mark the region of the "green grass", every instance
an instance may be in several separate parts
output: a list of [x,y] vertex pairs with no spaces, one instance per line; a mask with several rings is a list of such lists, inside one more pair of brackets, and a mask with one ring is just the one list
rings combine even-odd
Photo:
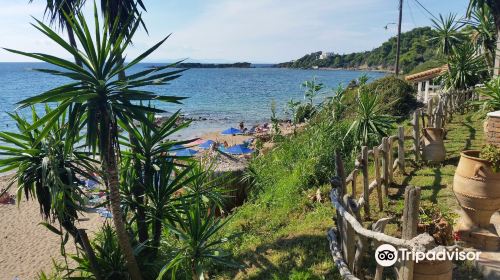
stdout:
[[[328,198],[329,186],[326,179],[333,175],[334,165],[334,150],[341,147],[340,143],[347,124],[326,125],[322,124],[311,126],[296,136],[282,140],[272,152],[253,161],[251,165],[257,186],[248,202],[236,210],[224,230],[224,234],[241,233],[240,237],[230,242],[227,247],[234,253],[237,260],[245,265],[245,269],[231,270],[221,267],[214,271],[218,279],[340,279],[329,253],[326,231],[334,225],[333,219],[334,211]],[[465,149],[479,148],[483,144],[482,114],[469,113],[464,115],[455,115],[453,121],[446,126],[448,133],[445,142],[447,153],[447,161],[438,166],[429,166],[408,161],[406,175],[395,172],[394,184],[389,190],[389,197],[385,199],[385,212],[378,213],[375,191],[371,196],[371,215],[374,220],[381,217],[402,215],[404,187],[408,185],[419,186],[422,190],[422,205],[437,207],[443,212],[452,212],[459,209],[451,188],[455,169],[459,159],[459,152]],[[461,279],[477,279],[477,272],[468,264],[459,264],[456,271],[460,271]],[[386,233],[396,236],[400,233],[400,225],[397,219],[387,227]],[[312,202],[309,197],[320,188],[324,202]],[[351,170],[353,159],[346,157],[346,170]],[[406,124],[406,130],[409,135],[412,129]],[[344,152],[349,151],[350,147],[344,147]],[[372,269],[374,264],[366,263]],[[405,145],[411,145],[409,140]],[[358,196],[362,193],[359,188]]]
[[[334,211],[327,198],[329,189],[328,181],[333,174],[335,149],[339,148],[349,152],[352,147],[342,147],[341,140],[346,131],[348,125],[343,123],[331,124],[323,122],[309,127],[303,132],[289,138],[282,139],[273,151],[254,160],[251,164],[255,184],[250,201],[237,209],[224,229],[224,234],[241,233],[240,237],[230,243],[229,247],[239,261],[247,267],[240,271],[221,268],[217,273],[219,279],[334,279],[338,277],[329,253],[326,232],[333,225],[332,216]],[[309,197],[316,192],[319,187],[322,191],[323,203],[313,202]]]

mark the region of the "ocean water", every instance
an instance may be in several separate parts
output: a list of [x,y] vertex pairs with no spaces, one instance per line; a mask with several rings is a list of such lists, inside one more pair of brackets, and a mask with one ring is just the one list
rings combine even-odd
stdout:
[[[188,97],[181,105],[165,103],[154,103],[153,105],[170,113],[180,109],[185,116],[197,120],[192,122],[191,126],[176,137],[187,137],[198,136],[205,132],[226,128],[230,126],[237,126],[240,121],[244,121],[248,125],[265,122],[269,120],[271,113],[271,102],[275,100],[278,113],[281,117],[287,117],[284,113],[287,102],[291,99],[302,101],[304,90],[301,86],[301,82],[315,78],[326,85],[326,91],[330,88],[334,88],[340,83],[345,85],[366,72],[359,71],[329,70],[302,70],[261,67],[241,69],[237,68],[213,69],[192,69],[185,71],[181,77],[164,86],[147,88],[160,94]],[[16,128],[7,113],[15,110],[19,101],[68,82],[69,80],[34,71],[37,68],[45,68],[49,65],[41,63],[0,63],[0,131],[15,131]],[[131,72],[143,70],[154,64],[139,64],[133,68]],[[383,73],[369,72],[367,75],[374,79],[383,76]],[[318,97],[319,101],[332,93],[326,93]],[[21,114],[29,115],[27,111],[20,110]]]

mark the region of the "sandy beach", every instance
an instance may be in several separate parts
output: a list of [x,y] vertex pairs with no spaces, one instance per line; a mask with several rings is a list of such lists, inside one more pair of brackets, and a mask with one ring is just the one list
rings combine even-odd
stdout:
[[[0,280],[12,280],[16,275],[20,279],[37,279],[37,274],[42,270],[49,274],[53,266],[51,260],[63,261],[60,251],[60,237],[48,230],[43,226],[38,224],[44,220],[39,212],[39,206],[37,201],[23,199],[19,206],[12,204],[0,204],[0,220],[3,224],[0,228]],[[256,136],[240,135],[221,135],[220,131],[204,132],[200,138],[204,140],[212,140],[221,143],[225,142],[230,146],[239,144]],[[96,213],[85,213],[77,227],[87,229],[90,239],[105,221]],[[218,169],[223,170],[247,166],[246,160],[242,158],[225,156],[219,158]],[[6,188],[10,175],[0,175],[0,189]],[[73,243],[69,241],[66,247],[67,252],[76,253]],[[283,126],[281,131],[285,134],[291,133],[290,127]],[[15,194],[15,188],[11,187],[11,194]]]
[[[60,254],[60,237],[39,224],[43,219],[39,212],[39,207],[37,202],[32,200],[28,201],[22,199],[20,205],[7,204],[9,205],[0,204],[0,220],[2,225],[0,227],[0,280],[11,280],[18,276],[20,280],[29,279],[37,279],[37,274],[41,271],[50,272],[52,268],[52,259],[59,261],[64,261]],[[82,218],[88,218],[88,221],[81,222],[76,226],[87,229],[90,238],[105,220],[99,217],[97,213],[88,213]],[[5,187],[10,176],[4,175],[0,177],[0,189]],[[74,253],[75,249],[71,239],[65,248],[69,252]]]

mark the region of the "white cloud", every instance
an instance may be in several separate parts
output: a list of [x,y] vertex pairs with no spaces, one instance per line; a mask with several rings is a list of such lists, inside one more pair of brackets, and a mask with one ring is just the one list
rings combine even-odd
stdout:
[[[131,58],[154,44],[170,32],[174,32],[171,38],[156,52],[149,58],[156,61],[169,59],[188,58],[195,60],[215,59],[226,61],[276,62],[286,61],[300,57],[306,53],[321,50],[326,50],[345,53],[372,49],[395,34],[394,26],[390,26],[389,30],[384,30],[383,26],[390,22],[395,22],[397,17],[397,3],[393,1],[379,0],[170,0],[168,7],[161,3],[165,0],[150,0],[145,19],[150,32],[149,36],[142,32],[138,33],[127,57]],[[34,21],[29,16],[43,17],[45,0],[36,0],[31,4],[21,0],[0,0],[0,46],[33,51],[47,52],[57,55],[65,54],[27,23]],[[454,6],[439,1],[423,0],[421,2],[435,12],[448,12],[453,8],[457,10],[464,9],[466,0],[452,1]],[[410,26],[428,25],[428,17],[417,14],[417,10],[413,8],[412,21],[415,16],[418,23]],[[21,57],[12,55],[0,50],[0,61],[26,60]],[[408,18],[403,26],[405,31],[410,27]],[[86,14],[91,8],[89,3],[86,8]],[[188,5],[197,5],[193,9]],[[440,10],[434,10],[431,4]]]
[[176,32],[166,48],[167,52],[175,57],[183,57],[187,56],[195,59],[212,58],[222,58],[236,60],[264,61],[271,62],[282,61],[290,59],[290,54],[297,56],[304,54],[304,49],[313,51],[324,49],[332,49],[337,45],[341,45],[345,42],[353,39],[362,37],[363,33],[351,31],[345,28],[345,24],[331,25],[336,20],[332,17],[338,17],[341,22],[343,11],[350,11],[357,10],[361,6],[368,8],[374,5],[376,1],[372,0],[355,1],[333,1],[329,0],[307,1],[296,0],[284,1],[276,1],[256,0],[252,1],[238,0],[214,1],[203,14],[187,26]]

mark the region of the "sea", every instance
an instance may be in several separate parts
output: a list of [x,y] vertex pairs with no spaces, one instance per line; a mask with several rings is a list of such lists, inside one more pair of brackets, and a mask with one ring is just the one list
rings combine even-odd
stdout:
[[[174,137],[181,138],[198,137],[204,133],[220,130],[230,127],[237,127],[240,122],[244,122],[246,126],[268,122],[271,115],[271,103],[275,103],[277,115],[281,118],[289,118],[286,112],[286,104],[289,100],[304,101],[304,88],[300,87],[303,82],[314,78],[325,85],[323,92],[316,98],[315,102],[321,102],[324,98],[333,95],[332,90],[340,84],[346,85],[352,80],[357,78],[361,75],[366,74],[372,79],[378,79],[386,74],[378,72],[368,72],[349,70],[302,70],[296,69],[274,68],[267,65],[253,65],[253,68],[230,68],[190,69],[184,72],[181,77],[164,86],[150,87],[146,89],[164,95],[170,95],[187,97],[181,105],[157,102],[152,105],[165,111],[167,115],[180,110],[185,117],[192,120],[190,127],[182,131]],[[17,128],[8,113],[14,112],[17,107],[16,103],[24,99],[38,94],[69,82],[67,78],[54,76],[36,71],[39,68],[50,68],[48,64],[40,63],[0,63],[0,131],[6,131],[15,132]],[[129,71],[131,73],[162,64],[143,63],[135,66]],[[26,108],[18,111],[29,119],[30,114]]]

